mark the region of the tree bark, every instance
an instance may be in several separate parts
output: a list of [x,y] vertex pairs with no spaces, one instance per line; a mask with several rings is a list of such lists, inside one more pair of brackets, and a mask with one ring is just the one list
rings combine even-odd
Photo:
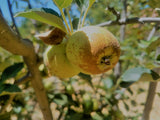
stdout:
[[[158,82],[150,82],[149,85],[148,93],[145,106],[144,109],[142,117],[142,120],[149,120],[151,111],[152,110],[153,102],[155,97],[156,91],[155,93]],[[158,27],[158,24],[156,24],[151,31],[147,39],[148,42],[154,35]],[[157,47],[155,59],[158,55],[160,50],[159,48],[158,48]],[[153,70],[159,74],[159,68],[155,69]]]
[[157,84],[157,82],[150,82],[149,86],[148,95],[146,101],[145,107],[143,113],[142,120],[149,120],[150,118],[150,113],[152,109],[153,103],[155,96],[155,92]]
[[12,53],[14,54],[23,56],[25,62],[31,74],[31,83],[35,91],[36,97],[42,112],[45,120],[53,120],[53,119],[49,105],[49,104],[45,90],[42,82],[42,78],[40,74],[40,72],[38,68],[38,63],[37,58],[38,58],[35,52],[32,42],[26,39],[25,40],[21,39],[18,35],[15,34],[13,30],[9,27],[4,19],[0,13],[0,46]]

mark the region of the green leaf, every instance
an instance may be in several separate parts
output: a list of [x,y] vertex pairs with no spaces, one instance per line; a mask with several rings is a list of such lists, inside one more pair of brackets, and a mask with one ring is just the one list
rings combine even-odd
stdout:
[[93,80],[92,79],[91,76],[83,73],[79,73],[78,76],[83,79],[89,81]]
[[6,68],[2,73],[1,79],[0,80],[0,84],[2,84],[5,80],[15,77],[18,73],[24,66],[24,64],[22,63],[16,63]]
[[32,19],[48,24],[58,28],[64,31],[65,32],[67,32],[65,27],[63,23],[63,21],[56,11],[55,11],[51,9],[45,8],[41,8],[39,9],[32,9],[25,12],[20,12],[15,15],[15,17],[20,17],[18,16],[25,17],[31,19]]
[[104,117],[97,113],[94,113],[94,115],[92,115],[92,119],[95,120],[105,120],[102,118]]
[[113,80],[110,78],[104,78],[106,79],[102,79],[102,81],[104,85],[105,89],[110,89],[113,85]]
[[20,92],[21,92],[21,90],[17,85],[11,84],[4,84],[0,85],[0,97],[1,95],[14,94]]
[[58,7],[62,9],[63,8],[65,8],[69,6],[69,4],[70,6],[73,0],[53,0],[54,2],[57,6]]
[[68,97],[66,95],[62,94],[56,94],[53,101],[58,105],[65,106],[68,102]]
[[146,49],[147,53],[149,54],[151,52],[156,50],[156,49],[160,44],[160,38],[156,37],[157,38],[153,39],[151,43],[150,43]]
[[89,0],[89,7],[91,7],[96,0]]
[[160,54],[159,54],[156,59],[158,61],[160,61]]
[[92,81],[92,79],[91,75],[86,74],[82,73],[79,73],[78,75],[81,79],[85,80],[93,89],[93,85],[91,79]]
[[130,86],[131,84],[140,80],[143,81],[158,81],[160,77],[157,73],[147,68],[141,67],[136,67],[138,68],[133,68],[126,71],[121,77],[122,80],[120,84],[121,87],[125,87],[125,88]]
[[128,105],[123,101],[124,105],[126,110],[129,111],[129,109],[130,109]]
[[87,3],[84,3],[89,1],[87,0],[75,0],[75,1],[79,8],[82,8],[83,5]]
[[79,18],[74,18],[72,21],[73,29],[77,29],[78,28]]
[[77,113],[71,110],[70,109],[65,119],[66,120],[83,120],[83,114],[81,113]]

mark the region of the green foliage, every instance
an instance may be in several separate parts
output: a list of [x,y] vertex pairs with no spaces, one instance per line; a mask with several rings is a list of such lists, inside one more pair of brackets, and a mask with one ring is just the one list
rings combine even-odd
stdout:
[[51,9],[47,8],[42,8],[38,9],[35,9],[29,10],[25,12],[20,12],[15,15],[15,17],[19,17],[19,16],[28,18],[32,19],[48,24],[58,28],[64,31],[65,33],[66,31],[66,30],[62,20],[58,14],[58,13]]
[[[143,67],[136,67],[138,68],[133,68],[126,71],[124,73],[121,77],[122,81],[120,85],[122,86],[120,87],[130,87],[128,86],[135,82],[139,81],[141,79],[145,81],[145,80],[154,81],[158,80],[160,77],[158,74],[151,70]],[[144,78],[141,78],[142,77]]]
[[18,73],[24,66],[24,64],[22,63],[15,63],[15,64],[6,68],[2,73],[0,80],[0,86],[5,80],[15,77]]
[[13,94],[19,92],[21,92],[21,90],[17,85],[11,84],[2,84],[0,87],[0,96],[3,95],[9,94]]
[[[155,61],[159,64],[160,56],[159,54],[155,59],[155,51],[160,43],[159,37],[154,36],[150,40],[146,40],[150,31],[155,24],[131,24],[126,26],[125,39],[120,41],[122,51],[120,59],[121,69],[120,78],[116,76],[113,72],[105,73],[101,75],[89,75],[81,73],[75,77],[65,80],[59,80],[58,78],[52,77],[48,79],[46,68],[42,68],[43,73],[44,83],[50,103],[54,105],[53,110],[56,115],[58,114],[57,120],[63,119],[66,120],[129,120],[127,119],[138,120],[142,115],[142,111],[132,110],[135,106],[143,107],[144,103],[139,103],[132,97],[136,92],[136,95],[142,94],[146,92],[146,90],[142,85],[140,89],[137,83],[142,81],[144,85],[148,81],[154,82],[159,81],[159,75],[151,69],[160,66],[154,63]],[[17,85],[11,84],[21,72],[24,76],[27,70],[23,73],[21,68],[24,68],[23,63],[19,63],[22,59],[5,51],[0,49],[0,72],[2,70],[0,82],[0,106],[5,106],[10,99],[12,95],[16,95],[11,104],[13,108],[9,113],[0,114],[0,119],[10,119],[10,115],[16,115],[18,120],[24,119],[31,120],[33,115],[37,115],[37,110],[35,113],[36,103],[36,99],[33,91],[28,83],[24,84],[22,88],[25,90],[24,95],[20,94],[21,90]],[[121,0],[104,1],[104,0],[53,0],[62,13],[65,8],[69,8],[72,19],[73,28],[76,30],[83,17],[85,12],[89,14],[86,15],[86,25],[95,25],[104,22],[118,19],[112,12],[107,9],[108,6],[113,8],[121,14],[123,10],[123,4]],[[20,16],[36,20],[36,22],[32,22],[25,18],[19,28],[22,38],[30,38],[34,44],[39,56],[42,57],[44,50],[47,47],[34,37],[34,34],[45,31],[57,27],[66,32],[67,32],[66,28],[65,17],[68,18],[61,13],[62,16],[50,8],[43,8],[39,9],[33,9],[18,13],[16,17]],[[145,17],[154,15],[157,16],[157,12],[153,14],[153,9],[155,6],[148,5],[148,0],[127,0],[127,17]],[[121,36],[120,29],[120,25],[106,27],[117,37],[119,41]],[[135,113],[124,117],[123,110]],[[136,91],[131,85],[137,86]],[[81,19],[78,15],[82,12]],[[121,87],[125,87],[125,93]],[[52,27],[46,26],[46,24],[51,25]],[[14,78],[11,83],[10,78]],[[122,102],[123,109],[121,109],[121,104]],[[91,9],[86,12],[87,8]],[[16,62],[16,64],[12,64]]]

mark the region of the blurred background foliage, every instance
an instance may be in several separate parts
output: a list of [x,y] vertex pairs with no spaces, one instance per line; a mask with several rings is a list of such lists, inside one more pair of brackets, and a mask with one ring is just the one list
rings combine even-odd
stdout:
[[[51,107],[53,115],[56,120],[139,120],[143,113],[145,99],[138,101],[135,96],[145,93],[146,96],[148,82],[144,81],[135,86],[126,88],[121,88],[118,81],[124,72],[131,68],[140,67],[144,67],[148,69],[152,69],[159,66],[155,64],[156,58],[155,59],[156,50],[151,51],[147,51],[148,46],[159,38],[160,32],[158,26],[154,35],[150,40],[147,40],[149,33],[156,24],[155,23],[143,24],[136,23],[134,24],[129,24],[125,26],[125,36],[123,40],[120,39],[121,33],[121,25],[116,25],[105,27],[108,29],[115,35],[121,44],[120,70],[120,74],[118,77],[114,71],[116,70],[111,70],[103,74],[90,76],[88,75],[80,74],[72,78],[62,80],[54,76],[49,77],[47,71],[42,61],[39,68],[43,77],[44,86],[45,86]],[[10,72],[11,77],[5,79],[0,88],[0,119],[27,120],[42,120],[42,116],[39,109],[33,90],[30,86],[30,82],[15,87],[13,83],[18,80],[28,72],[26,67],[24,64],[21,69],[17,69],[14,73]],[[108,7],[112,7],[121,14],[124,11],[123,0],[97,0],[90,9],[86,20],[85,25],[95,25],[112,20],[116,20],[116,16],[112,12],[108,10]],[[52,27],[43,23],[23,18],[13,18],[17,21],[15,23],[22,38],[30,39],[33,43],[36,51],[43,62],[43,54],[47,46],[41,41],[35,37],[35,34],[42,33],[52,29]],[[159,11],[154,10],[160,3],[155,0],[127,0],[127,18],[134,17],[159,17]],[[6,71],[12,66],[14,70],[20,65],[15,63],[22,63],[23,61],[22,57],[12,54],[1,48],[0,49],[0,69],[1,81],[3,76],[9,75]],[[14,15],[18,11],[24,11],[31,8],[42,7],[47,7],[51,0],[40,1],[38,0],[33,1],[25,0],[9,0],[12,4],[12,11]],[[81,11],[86,9],[86,0],[74,0],[70,8],[70,12],[74,28],[76,28]],[[9,20],[8,22],[11,27],[15,30],[14,22]],[[5,10],[1,9],[2,14],[5,15]],[[59,12],[55,6],[51,8]],[[159,47],[156,43],[152,48]],[[7,105],[9,108],[4,111]],[[20,2],[23,2],[23,6],[21,6]],[[2,0],[0,5],[3,5]]]

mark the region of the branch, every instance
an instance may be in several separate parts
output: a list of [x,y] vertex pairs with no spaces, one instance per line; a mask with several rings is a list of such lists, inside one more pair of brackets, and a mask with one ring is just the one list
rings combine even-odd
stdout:
[[120,18],[120,13],[115,10],[114,7],[112,7],[108,6],[107,9],[113,13],[117,18],[116,20],[117,22]]
[[29,81],[32,79],[30,72],[29,71],[26,75],[19,79],[14,82],[14,84],[19,85]]
[[131,18],[123,19],[123,18],[118,21],[114,20],[116,21],[109,21],[96,25],[99,26],[104,27],[104,26],[119,25],[123,25],[137,23],[142,23],[140,24],[145,23],[152,23],[152,22],[156,23],[160,23],[160,17],[155,18],[151,17],[144,17],[140,18],[136,17]]
[[[149,120],[150,116],[150,113],[152,109],[153,103],[155,97],[156,91],[155,93],[157,85],[159,83],[155,82],[150,82],[149,84],[149,88],[147,97],[143,113],[142,118],[142,120]],[[158,22],[153,28],[149,34],[149,35],[147,39],[148,42],[152,37],[153,37],[155,33],[158,28]],[[157,72],[158,74],[160,69],[158,68],[154,69],[152,69],[156,72]],[[157,48],[156,52],[156,56],[155,57],[159,56],[158,55],[157,53],[159,52],[159,48]]]
[[[120,78],[121,72],[121,61],[119,61],[116,65],[114,69],[114,74],[118,80],[119,76]],[[126,19],[127,17],[127,0],[122,0],[123,4],[123,9],[121,15],[122,16],[119,16],[120,17],[122,18],[120,19]],[[122,25],[120,28],[120,40],[121,42],[124,41],[125,37],[126,25]],[[119,19],[118,18],[117,16],[117,21],[116,19],[117,23]]]
[[0,46],[12,53],[15,54],[23,56],[25,62],[28,68],[32,78],[31,83],[35,91],[36,96],[42,112],[45,119],[46,120],[53,120],[52,117],[51,111],[49,107],[49,103],[48,102],[47,97],[42,81],[42,77],[41,77],[39,69],[38,70],[37,56],[35,53],[33,45],[31,41],[24,39],[26,40],[23,40],[13,32],[11,28],[9,27],[4,19],[0,13]]
[[7,0],[8,5],[10,14],[11,14],[11,18],[13,23],[13,27],[14,26],[16,31],[19,36],[20,34],[16,24],[15,20],[13,16],[12,7],[10,1],[11,0]]

